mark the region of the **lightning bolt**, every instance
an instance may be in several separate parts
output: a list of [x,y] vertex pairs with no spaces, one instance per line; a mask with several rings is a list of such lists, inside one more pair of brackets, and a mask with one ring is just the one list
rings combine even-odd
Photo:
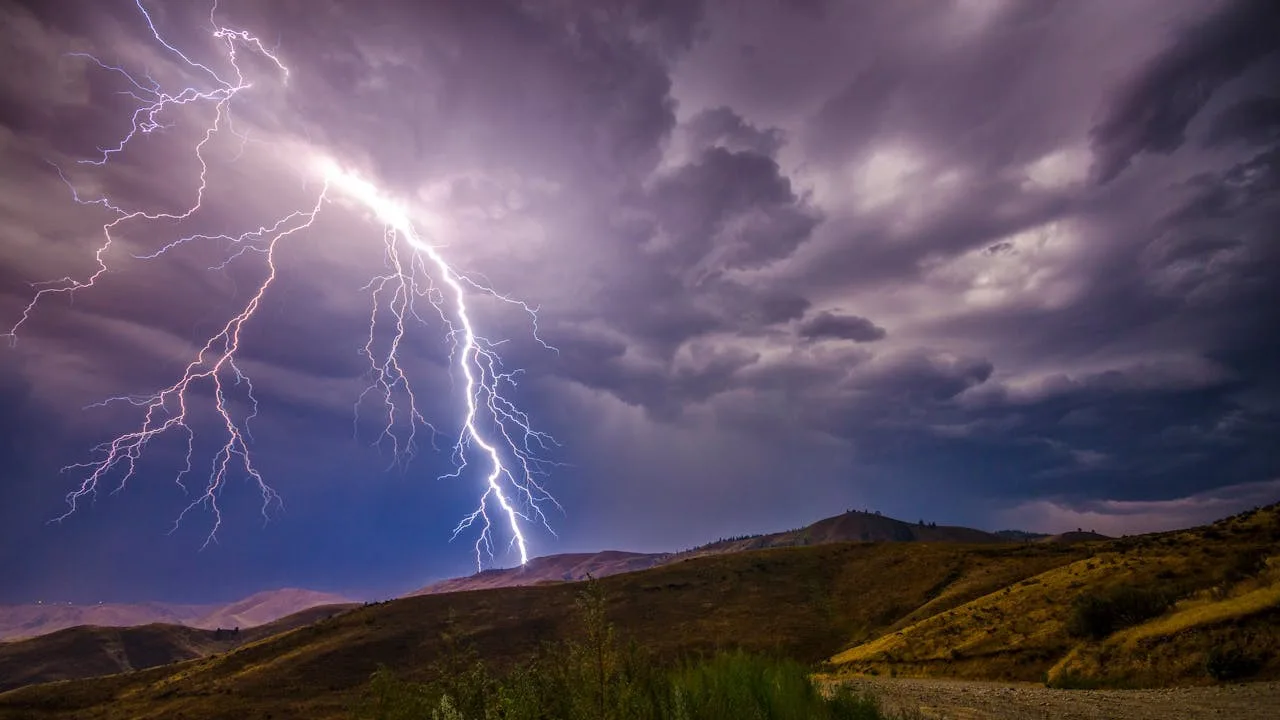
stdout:
[[[312,227],[325,207],[337,201],[357,205],[383,225],[382,248],[386,272],[371,279],[364,289],[372,298],[368,335],[360,351],[369,362],[370,385],[353,403],[357,432],[362,408],[370,398],[381,405],[382,428],[374,444],[389,443],[394,464],[408,460],[416,453],[418,428],[437,432],[420,411],[413,380],[405,368],[401,348],[413,324],[428,324],[420,311],[429,305],[444,327],[452,364],[462,377],[463,409],[459,432],[451,451],[454,469],[442,478],[461,478],[476,461],[484,464],[484,487],[475,510],[457,523],[451,538],[478,527],[475,548],[477,567],[495,556],[494,525],[501,521],[523,565],[528,559],[528,542],[522,526],[535,521],[551,532],[543,504],[559,505],[539,481],[555,464],[542,456],[558,445],[552,436],[534,429],[529,417],[509,399],[522,371],[505,368],[495,342],[478,333],[467,301],[482,295],[527,313],[535,340],[554,352],[538,335],[537,309],[457,270],[414,224],[409,210],[385,190],[321,153],[310,168],[323,183],[312,204],[238,235],[194,233],[179,237],[136,259],[153,260],[190,243],[219,241],[232,248],[215,270],[255,255],[262,259],[262,275],[244,305],[202,345],[174,383],[149,395],[112,397],[90,407],[124,403],[141,409],[142,422],[135,428],[93,448],[93,459],[65,467],[84,476],[66,496],[68,509],[54,521],[64,520],[114,476],[119,475],[113,493],[125,488],[149,444],[161,436],[177,435],[185,445],[185,461],[174,480],[184,491],[195,468],[197,434],[191,423],[196,387],[209,387],[222,438],[203,486],[173,522],[175,530],[191,510],[205,508],[214,518],[204,544],[214,541],[223,520],[218,498],[235,472],[253,481],[261,495],[264,520],[282,501],[253,463],[249,425],[260,409],[252,383],[239,363],[242,331],[262,305],[277,275],[277,249],[283,241]],[[193,83],[176,91],[87,54],[76,55],[128,84],[123,93],[137,102],[127,133],[82,164],[101,168],[145,137],[167,130],[166,118],[190,107],[212,108],[212,118],[191,149],[199,169],[195,198],[185,209],[161,211],[126,208],[106,196],[85,199],[61,167],[53,166],[78,204],[99,206],[111,213],[94,256],[96,267],[90,274],[41,283],[6,335],[13,342],[46,299],[90,289],[109,272],[109,258],[122,233],[134,224],[179,223],[199,218],[209,187],[210,142],[223,131],[241,139],[241,153],[249,140],[232,125],[232,102],[254,86],[241,70],[238,53],[247,51],[272,63],[285,83],[290,71],[277,55],[249,32],[219,24],[215,0],[209,15],[210,29],[229,71],[219,72],[167,40],[141,0],[134,1],[149,34]]]

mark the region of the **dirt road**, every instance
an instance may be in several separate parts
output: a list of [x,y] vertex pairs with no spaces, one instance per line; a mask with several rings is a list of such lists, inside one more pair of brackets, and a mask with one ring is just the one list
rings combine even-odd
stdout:
[[855,686],[865,688],[878,697],[886,710],[929,719],[964,720],[1147,720],[1272,720],[1280,716],[1280,682],[1151,690],[1055,690],[1032,684],[1010,684],[944,680],[871,678],[849,680]]

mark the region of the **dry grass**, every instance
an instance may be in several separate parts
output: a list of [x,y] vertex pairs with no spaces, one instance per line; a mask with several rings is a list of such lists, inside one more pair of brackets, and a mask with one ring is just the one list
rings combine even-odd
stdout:
[[[913,622],[839,654],[831,659],[843,672],[1037,681],[1046,677],[1059,685],[1153,685],[1213,681],[1207,669],[1210,648],[1228,643],[1256,665],[1256,677],[1280,677],[1280,632],[1272,619],[1279,614],[1275,570],[1255,564],[1280,536],[1280,520],[1275,506],[1193,530],[1137,537],[1090,545],[1091,556],[1022,580],[948,610],[932,613],[929,605],[908,616]],[[1069,627],[1076,598],[1104,593],[1120,586],[1162,589],[1183,600],[1171,612],[1093,643],[1073,636]]]
[[1056,685],[1088,684],[1123,686],[1154,686],[1172,684],[1195,684],[1212,682],[1211,659],[1213,652],[1230,648],[1251,666],[1247,674],[1256,677],[1280,677],[1280,584],[1273,569],[1259,578],[1248,578],[1229,587],[1219,586],[1196,594],[1180,603],[1166,615],[1116,633],[1100,642],[1079,644],[1048,671],[1047,680]]
[[[407,598],[364,608],[243,647],[225,654],[140,673],[22,689],[0,696],[0,717],[151,718],[215,718],[343,717],[374,669],[384,663],[411,679],[429,680],[429,669],[441,652],[440,638],[446,631],[454,633],[499,669],[530,657],[542,643],[573,635],[572,607],[578,585],[560,584]],[[1020,545],[957,546],[901,543],[827,545],[698,558],[647,571],[602,579],[610,616],[624,638],[636,640],[661,657],[710,655],[719,650],[740,648],[817,662],[855,641],[874,637],[926,602],[957,603],[995,583],[1040,572],[1048,564],[1071,562],[1080,552],[1064,547]]]
[[[662,659],[737,649],[783,655],[809,663],[832,657],[832,671],[1039,680],[1067,656],[1074,658],[1062,684],[1137,684],[1208,679],[1206,667],[1249,668],[1261,677],[1280,677],[1274,571],[1257,563],[1280,539],[1280,519],[1274,506],[1195,530],[1076,545],[1045,543],[980,544],[854,543],[777,549],[696,558],[601,580],[610,618],[624,638],[634,639]],[[573,600],[580,586],[568,583],[414,597],[366,607],[214,656],[141,672],[21,689],[0,695],[0,718],[114,720],[118,718],[346,718],[374,669],[384,664],[411,680],[429,680],[447,633],[473,648],[499,672],[532,656],[544,643],[574,636]],[[1184,599],[1164,615],[1095,643],[1071,635],[1070,624],[1075,599],[1123,586],[1162,587]],[[1213,647],[1229,647],[1234,654],[1212,656]],[[1255,666],[1237,661],[1254,657],[1269,658]]]

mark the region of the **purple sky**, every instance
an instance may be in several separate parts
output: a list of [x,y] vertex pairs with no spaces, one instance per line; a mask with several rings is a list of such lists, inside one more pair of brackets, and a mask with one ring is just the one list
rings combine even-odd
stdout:
[[[558,537],[530,528],[533,555],[603,548],[673,550],[726,535],[786,529],[854,507],[951,524],[1053,531],[1081,526],[1115,534],[1189,525],[1280,498],[1280,242],[1280,98],[1265,78],[1280,76],[1280,6],[1270,0],[628,1],[343,2],[222,0],[218,19],[261,36],[292,70],[287,84],[248,54],[245,66],[263,79],[235,101],[235,126],[250,138],[215,137],[204,219],[212,233],[262,225],[308,204],[318,185],[307,158],[328,154],[394,191],[458,266],[540,309],[539,331],[560,353],[539,348],[523,315],[481,303],[476,311],[522,377],[517,401],[562,443],[548,487],[565,508],[549,515]],[[57,471],[140,420],[131,408],[83,409],[108,396],[151,392],[172,383],[203,340],[243,303],[254,264],[210,272],[212,247],[194,247],[151,261],[133,259],[172,240],[177,227],[130,225],[109,258],[111,270],[95,288],[41,305],[14,346],[0,349],[0,600],[219,600],[282,584],[383,595],[472,569],[470,536],[448,543],[454,524],[473,508],[481,477],[438,480],[449,458],[426,449],[405,469],[353,428],[352,405],[365,385],[368,294],[360,290],[383,261],[380,229],[348,204],[281,246],[279,279],[246,332],[242,359],[260,400],[253,450],[286,507],[264,525],[255,488],[237,478],[226,488],[219,542],[199,550],[212,518],[197,511],[166,535],[187,500],[174,483],[184,441],[156,440],[129,486],[50,526],[78,477]],[[70,53],[89,53],[173,84],[200,80],[157,45],[129,0],[0,2],[0,325],[16,322],[38,281],[90,273],[105,212],[75,204],[51,163],[64,168],[81,193],[139,207],[186,207],[197,187],[192,118],[181,115],[103,169],[76,163],[122,136],[134,103],[122,78]],[[430,420],[451,431],[459,403],[439,329],[422,327],[404,350]],[[203,61],[219,62],[204,3],[148,0],[157,27]]]

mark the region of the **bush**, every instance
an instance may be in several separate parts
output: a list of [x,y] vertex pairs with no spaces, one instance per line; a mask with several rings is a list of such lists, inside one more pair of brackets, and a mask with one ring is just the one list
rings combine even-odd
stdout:
[[1083,594],[1073,600],[1071,617],[1068,624],[1068,632],[1074,636],[1099,640],[1117,631],[1135,625],[1162,614],[1173,604],[1174,598],[1167,591],[1129,586],[1120,586],[1103,591]]
[[1246,678],[1258,672],[1262,664],[1260,659],[1255,656],[1249,654],[1237,646],[1227,646],[1223,647],[1215,647],[1209,651],[1205,663],[1207,673],[1217,681],[1228,681]]

